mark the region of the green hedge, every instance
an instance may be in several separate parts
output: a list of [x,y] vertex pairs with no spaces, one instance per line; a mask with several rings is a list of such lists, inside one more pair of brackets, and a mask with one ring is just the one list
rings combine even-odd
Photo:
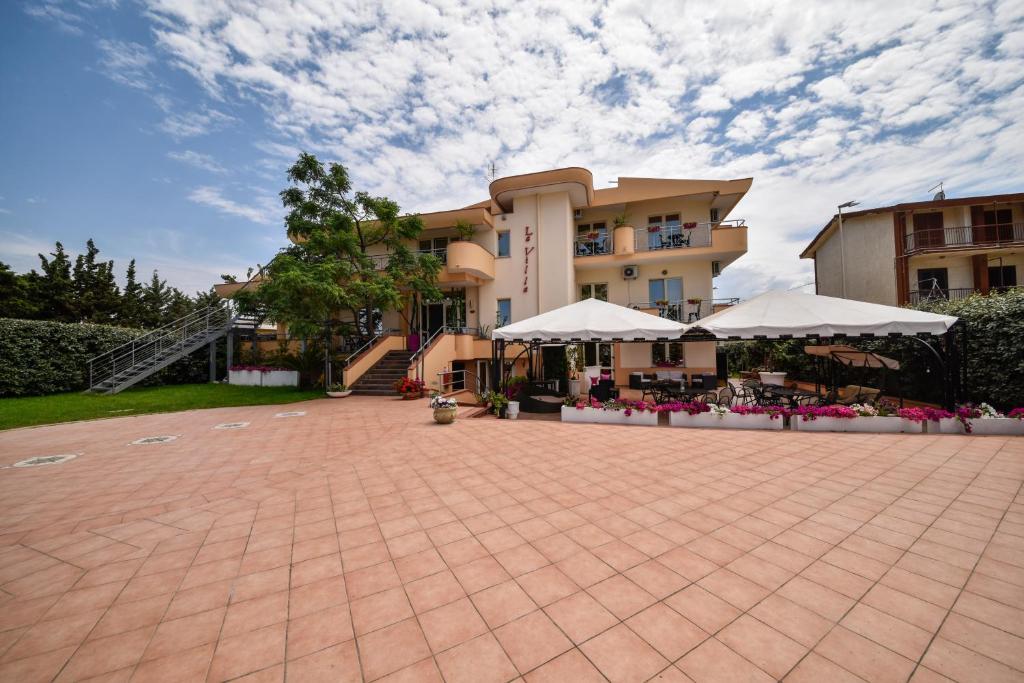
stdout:
[[[919,305],[919,309],[959,317],[967,332],[965,392],[968,400],[975,403],[987,402],[1002,410],[1024,405],[1024,313],[1024,289],[986,296],[976,295],[960,301],[942,301]],[[894,338],[869,341],[847,340],[855,347],[876,352],[899,360],[902,365],[900,373],[887,373],[886,393],[896,395],[901,387],[905,397],[935,403],[943,402],[942,382],[935,364],[922,344],[906,338]],[[774,370],[787,372],[790,378],[815,381],[814,360],[802,350],[809,341],[803,339],[779,342],[724,342],[730,372],[763,366],[770,351]],[[858,368],[837,368],[838,385],[864,382],[876,387],[882,373]]]
[[[88,359],[128,342],[145,331],[104,325],[25,320],[0,318],[0,397],[41,395],[61,392],[78,391],[88,388]],[[206,381],[208,377],[208,352],[205,348],[142,381],[140,385],[175,384]]]

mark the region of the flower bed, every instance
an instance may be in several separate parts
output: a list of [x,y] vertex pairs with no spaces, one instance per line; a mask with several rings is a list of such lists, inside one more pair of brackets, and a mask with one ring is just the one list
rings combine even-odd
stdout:
[[229,384],[247,386],[262,386],[266,387],[279,386],[299,386],[299,372],[288,369],[270,366],[246,366],[236,365],[229,369],[228,378]]
[[937,432],[947,434],[1000,435],[1024,435],[1024,408],[1014,408],[1005,416],[991,406],[985,403],[975,406],[967,405],[958,407],[955,414],[943,410],[936,421]]
[[902,411],[898,411],[894,414],[885,408],[881,410],[869,405],[829,405],[827,406],[801,406],[791,412],[791,428],[796,431],[876,433],[922,433],[924,429],[923,421],[910,416],[904,416]]
[[423,380],[406,377],[402,377],[394,383],[394,387],[397,393],[404,399],[409,399],[422,398],[425,388],[425,384]]
[[642,401],[615,400],[602,403],[592,399],[589,404],[580,401],[572,404],[561,406],[561,422],[635,425],[654,426],[658,425],[658,413],[664,410],[663,406]]
[[703,403],[675,403],[666,405],[669,415],[669,424],[674,427],[705,428],[753,429],[766,430],[783,430],[785,423],[786,409],[780,406],[734,406],[730,408],[710,405]]

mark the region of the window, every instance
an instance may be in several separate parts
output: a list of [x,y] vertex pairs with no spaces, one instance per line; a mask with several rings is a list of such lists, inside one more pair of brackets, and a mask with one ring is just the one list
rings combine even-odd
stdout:
[[598,366],[602,368],[609,368],[613,367],[613,363],[612,344],[602,343],[584,343],[584,361],[586,367]]
[[497,316],[496,325],[498,327],[509,324],[511,321],[511,299],[499,299],[497,302]]
[[994,290],[1016,287],[1017,283],[1016,266],[1011,265],[1009,266],[989,266],[988,269],[989,282],[990,288]]
[[510,256],[510,232],[508,231],[497,232],[497,238],[498,242],[497,249],[497,256],[503,258]]
[[681,246],[680,213],[673,214],[648,216],[648,249],[659,249],[677,246]]
[[664,301],[671,304],[681,302],[683,295],[682,278],[660,278],[649,280],[649,301],[653,303]]
[[945,236],[943,228],[943,214],[939,212],[932,212],[928,213],[917,213],[913,215],[913,223],[914,243],[917,248],[940,247],[945,245]]
[[581,285],[581,294],[580,299],[583,300],[590,298],[594,298],[603,301],[608,301],[608,283],[594,283],[592,284],[585,284]]
[[985,237],[987,241],[1009,241],[1013,239],[1013,232],[1012,213],[1011,209],[984,210]]
[[711,223],[716,223],[720,221],[720,212],[719,208],[714,208],[714,207],[710,209],[709,219]]
[[447,262],[447,246],[450,241],[448,237],[439,237],[431,239],[421,239],[419,242],[419,252],[430,253],[436,257],[444,264]]
[[678,365],[683,361],[683,344],[680,342],[669,342],[667,343],[653,343],[651,346],[651,364],[655,367],[662,366],[667,364]]
[[937,293],[942,293],[948,290],[948,270],[945,268],[926,268],[917,270],[917,288],[924,294],[934,291]]
[[601,254],[605,254],[611,252],[608,236],[607,226],[605,222],[597,222],[590,224],[578,224],[576,246],[578,256]]

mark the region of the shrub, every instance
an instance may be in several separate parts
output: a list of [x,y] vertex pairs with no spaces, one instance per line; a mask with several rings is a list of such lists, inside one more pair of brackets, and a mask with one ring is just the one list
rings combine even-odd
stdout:
[[[0,396],[25,396],[84,390],[88,388],[88,359],[128,342],[145,332],[141,330],[103,325],[22,320],[0,318]],[[206,381],[208,377],[208,350],[204,348],[142,381],[139,385],[175,384]]]

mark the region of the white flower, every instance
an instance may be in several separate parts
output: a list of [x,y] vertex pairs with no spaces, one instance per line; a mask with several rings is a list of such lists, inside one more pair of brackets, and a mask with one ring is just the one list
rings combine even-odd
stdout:
[[447,398],[437,395],[432,397],[430,403],[430,407],[434,409],[447,409],[456,408],[458,404],[456,400],[451,398]]
[[1004,416],[993,407],[986,403],[982,403],[977,407],[981,414],[981,418],[997,418]]
[[721,418],[730,412],[728,407],[716,405],[715,404],[709,406],[711,414]]
[[856,412],[860,416],[878,416],[878,410],[873,406],[866,404],[854,404],[849,407]]

